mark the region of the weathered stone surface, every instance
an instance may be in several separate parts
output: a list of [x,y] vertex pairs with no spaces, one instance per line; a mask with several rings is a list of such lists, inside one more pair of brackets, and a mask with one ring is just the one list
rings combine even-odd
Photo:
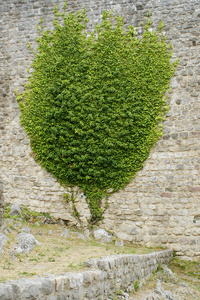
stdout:
[[7,285],[9,286],[5,285],[1,287],[0,290],[0,299],[3,300],[10,300],[14,299],[11,288],[9,285]]
[[35,238],[32,234],[26,233],[20,233],[19,235],[18,233],[17,240],[18,241],[17,243],[14,247],[13,250],[18,253],[24,252],[22,253],[27,253],[31,251],[35,245],[39,246],[40,244]]
[[111,242],[112,238],[112,237],[106,230],[102,229],[95,229],[97,230],[93,230],[94,237],[96,240],[100,240],[104,242]]
[[0,257],[2,255],[4,246],[6,245],[4,244],[8,241],[8,237],[4,234],[0,233]]
[[61,234],[62,237],[70,238],[70,234],[68,229],[66,227],[63,232]]
[[0,176],[0,230],[1,232],[4,218],[4,203],[3,188],[3,182]]
[[166,275],[168,279],[168,280],[177,282],[178,280],[170,269],[164,264],[162,265],[163,269],[163,270]]
[[86,239],[87,241],[87,237],[84,235],[78,232],[76,234],[78,238],[85,241]]
[[124,247],[124,241],[123,240],[117,241],[116,239],[115,244],[115,245],[120,247]]
[[26,227],[22,227],[20,231],[22,233],[31,233],[31,229],[29,227],[25,226]]
[[21,216],[21,209],[19,204],[17,203],[13,203],[15,204],[11,204],[10,215],[10,216],[19,215]]

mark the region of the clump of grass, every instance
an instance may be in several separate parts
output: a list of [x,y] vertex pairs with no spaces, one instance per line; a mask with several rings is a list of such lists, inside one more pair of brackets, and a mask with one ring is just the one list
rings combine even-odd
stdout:
[[19,272],[20,277],[22,276],[31,277],[29,276],[34,276],[37,274],[33,272],[34,273],[24,272]]
[[137,291],[139,289],[140,281],[135,281],[134,284],[134,290]]
[[188,284],[189,285],[193,287],[200,292],[200,261],[190,261],[182,260],[176,257],[175,257],[171,263],[170,266],[171,270],[176,274],[177,274],[180,279],[186,281]]
[[190,276],[197,277],[195,278],[200,279],[200,262],[194,261],[189,261],[181,260],[176,257],[172,260],[171,266],[174,270],[178,271],[183,274],[186,274]]
[[41,217],[45,217],[46,218],[51,219],[51,217],[49,213],[43,213],[32,211],[27,207],[22,205],[20,206],[21,208],[21,216],[17,215],[12,216],[10,215],[11,205],[7,203],[6,202],[4,209],[4,218],[7,219],[9,218],[10,219],[16,220],[20,218],[23,221],[28,221],[32,220],[33,223],[37,221],[37,220],[39,221]]

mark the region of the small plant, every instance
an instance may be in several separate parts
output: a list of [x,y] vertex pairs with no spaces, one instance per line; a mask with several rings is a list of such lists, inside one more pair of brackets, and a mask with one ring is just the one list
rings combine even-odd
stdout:
[[36,220],[40,221],[41,217],[45,217],[46,218],[51,219],[51,217],[49,213],[41,213],[33,211],[32,211],[27,207],[22,205],[21,208],[21,214],[20,216],[18,215],[11,216],[10,213],[11,208],[10,204],[5,204],[4,214],[4,218],[10,218],[14,220],[19,220],[21,222],[30,221],[30,219],[33,224],[37,221]]
[[163,268],[161,262],[159,262],[157,270],[159,272],[163,272]]
[[138,290],[140,285],[140,281],[135,281],[134,284],[134,290],[137,291]]
[[34,276],[37,274],[33,272],[34,273],[24,272],[19,272],[19,275],[30,277],[28,276]]
[[71,201],[71,197],[69,193],[65,193],[63,196],[64,199],[66,203],[69,203]]
[[65,248],[61,247],[54,247],[55,252],[56,251],[63,252],[65,251]]
[[4,208],[4,219],[9,218],[10,218],[10,213],[9,215],[11,208],[11,206],[9,204],[5,203]]
[[84,266],[83,262],[79,262],[77,265],[77,267],[81,268],[85,267]]
[[50,257],[49,259],[48,257],[48,261],[51,262],[55,262],[55,258]]
[[72,263],[71,263],[67,266],[72,269],[76,269],[76,266]]
[[19,262],[22,262],[23,260],[23,256],[25,256],[21,253],[15,253],[15,257],[18,258]]
[[118,300],[122,298],[120,297],[120,298],[118,297],[124,295],[123,294],[123,291],[122,290],[118,290],[116,291],[115,291],[114,295],[113,300]]
[[11,268],[12,264],[8,259],[7,259],[6,259],[3,266],[3,269],[8,270],[13,269]]
[[39,258],[29,258],[29,261],[39,262]]
[[131,254],[135,254],[136,252],[137,251],[133,249],[132,251],[131,249]]

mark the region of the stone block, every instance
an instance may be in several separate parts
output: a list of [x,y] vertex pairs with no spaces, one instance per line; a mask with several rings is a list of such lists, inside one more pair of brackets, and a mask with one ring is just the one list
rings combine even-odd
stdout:
[[157,229],[153,228],[152,227],[149,231],[149,235],[157,235]]
[[137,235],[139,233],[140,229],[137,227],[133,227],[129,230],[130,234],[135,235]]
[[3,300],[11,300],[13,299],[13,295],[11,286],[7,285],[4,285],[0,287],[0,299]]
[[31,300],[38,299],[40,292],[41,285],[40,282],[35,281],[31,282],[30,280],[25,280],[25,282],[21,283],[21,293],[23,298],[29,300],[27,299]]
[[44,278],[40,279],[41,286],[40,290],[42,294],[46,295],[50,295],[55,289],[55,280],[51,279]]

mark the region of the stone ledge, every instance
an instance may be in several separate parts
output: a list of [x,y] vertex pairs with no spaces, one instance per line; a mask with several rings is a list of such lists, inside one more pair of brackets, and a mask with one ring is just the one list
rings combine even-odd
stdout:
[[85,265],[93,269],[77,273],[66,273],[62,275],[50,275],[44,278],[24,279],[14,280],[3,283],[0,284],[0,300],[13,300],[18,299],[23,300],[27,299],[50,300],[63,299],[76,300],[89,299],[87,300],[101,299],[113,295],[116,290],[123,290],[128,291],[133,290],[134,281],[140,281],[144,282],[151,276],[152,272],[157,270],[159,264],[168,264],[173,258],[173,250],[165,250],[142,255],[130,255],[130,254],[107,256],[100,259],[92,259],[86,262]]

